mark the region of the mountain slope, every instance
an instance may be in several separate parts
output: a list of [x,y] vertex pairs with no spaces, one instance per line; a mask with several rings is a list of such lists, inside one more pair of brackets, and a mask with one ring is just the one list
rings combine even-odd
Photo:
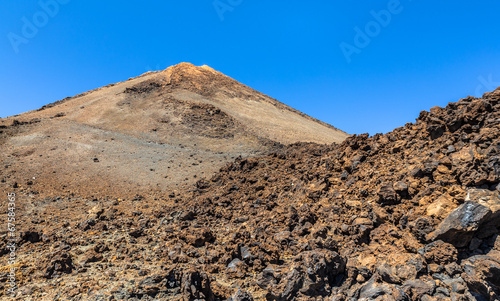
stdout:
[[[500,300],[500,88],[479,98],[468,97],[445,107],[422,112],[417,120],[384,135],[355,135],[336,145],[301,143],[285,146],[271,154],[249,158],[238,158],[209,178],[200,179],[191,189],[160,198],[150,195],[128,199],[103,198],[89,199],[72,196],[29,200],[19,187],[13,191],[19,192],[20,246],[18,270],[20,291],[17,300],[53,300],[62,296],[72,300],[229,300],[357,300]],[[0,245],[5,272],[9,252],[6,239]],[[2,212],[8,212],[4,202]]]
[[209,175],[236,157],[263,154],[281,147],[285,144],[301,141],[324,143],[340,142],[347,137],[346,133],[299,112],[206,66],[198,67],[186,62],[158,72],[150,72],[124,82],[113,84],[47,105],[38,110],[0,120],[0,126],[4,127],[0,136],[1,160],[10,166],[3,170],[0,176],[11,184],[15,182],[23,186],[32,181],[31,190],[55,195],[72,193],[82,195],[119,195],[155,191],[160,192],[196,182],[196,176]]

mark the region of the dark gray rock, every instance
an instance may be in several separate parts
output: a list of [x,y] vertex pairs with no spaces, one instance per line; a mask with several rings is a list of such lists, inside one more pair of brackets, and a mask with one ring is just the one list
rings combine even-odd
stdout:
[[421,280],[417,279],[413,280],[408,280],[404,282],[402,286],[402,290],[408,295],[411,295],[414,299],[419,300],[422,296],[427,295],[433,295],[436,288],[436,285],[434,281],[431,281],[425,282]]
[[228,301],[252,301],[254,300],[252,296],[247,292],[243,290],[239,289],[238,289],[236,293],[227,300]]
[[266,267],[261,273],[258,277],[256,282],[259,287],[263,289],[267,289],[267,288],[277,284],[278,280],[274,270],[272,267]]
[[247,260],[249,260],[253,258],[254,257],[251,253],[249,248],[245,246],[241,247],[240,250],[242,259]]
[[452,278],[444,280],[443,283],[450,289],[452,293],[464,294],[465,293],[467,289],[467,285],[464,280],[460,277],[456,278]]
[[499,300],[500,296],[500,252],[496,251],[492,251],[487,255],[480,255],[471,257],[462,263],[463,271],[464,269],[463,277],[471,291],[490,300]]
[[212,291],[209,277],[206,273],[193,270],[191,270],[184,273],[182,277],[181,284],[182,291],[185,300],[203,300],[210,301],[215,300],[214,295]]
[[410,300],[408,296],[401,288],[396,285],[392,284],[384,283],[380,281],[377,276],[374,276],[355,293],[354,298],[349,300],[388,300],[397,301]]
[[[427,239],[432,241],[437,240],[442,240],[452,244],[457,247],[461,248],[469,246],[476,233],[480,230],[476,235],[480,238],[489,236],[499,232],[496,228],[500,223],[500,199],[497,192],[492,192],[488,190],[472,189],[468,193],[465,203],[454,210],[442,221],[435,231],[428,235]],[[482,227],[485,229],[480,229]]]
[[426,265],[424,259],[421,255],[417,254],[406,253],[399,255],[400,261],[396,264],[389,262],[382,262],[376,266],[375,271],[380,275],[381,279],[385,282],[396,284],[400,284],[407,280],[414,280],[421,271],[425,270]]
[[229,263],[227,267],[231,269],[232,268],[236,268],[237,266],[241,261],[240,259],[236,258],[234,259]]
[[345,260],[337,253],[330,251],[318,251],[307,251],[300,254],[294,259],[294,263],[290,272],[280,281],[279,285],[272,289],[267,299],[276,300],[291,300],[299,294],[306,296],[326,296],[331,294],[331,289],[335,286],[339,284],[340,280],[338,276],[342,276],[345,270],[346,264]]
[[446,298],[450,296],[450,292],[447,288],[441,287],[437,287],[434,295],[435,297]]

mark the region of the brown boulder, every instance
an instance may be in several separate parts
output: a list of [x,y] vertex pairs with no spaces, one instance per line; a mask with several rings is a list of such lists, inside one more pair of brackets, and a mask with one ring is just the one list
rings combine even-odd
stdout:
[[458,207],[456,203],[452,197],[448,195],[442,195],[439,197],[433,202],[428,206],[426,211],[427,215],[443,219],[453,210]]
[[446,264],[456,262],[458,258],[458,253],[455,247],[448,243],[439,240],[429,244],[420,250],[419,249],[419,253],[422,254],[428,263]]
[[195,229],[190,229],[190,233],[185,236],[185,240],[187,243],[192,245],[196,247],[201,247],[205,245],[205,243],[215,240],[213,234],[211,230],[207,228],[197,228]]

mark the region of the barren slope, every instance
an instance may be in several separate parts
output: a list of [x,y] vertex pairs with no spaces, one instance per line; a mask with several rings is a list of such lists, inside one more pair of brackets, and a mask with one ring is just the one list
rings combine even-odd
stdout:
[[[200,180],[191,190],[161,198],[151,195],[123,200],[108,198],[89,200],[77,197],[55,198],[24,197],[20,188],[14,189],[19,194],[19,256],[17,265],[20,290],[15,300],[234,300],[298,300],[350,301],[363,300],[429,300],[498,301],[500,295],[500,89],[479,98],[468,97],[456,103],[422,112],[417,120],[384,135],[350,137],[337,146],[300,143],[287,146],[272,154],[233,161],[212,177]],[[8,243],[4,238],[0,243],[0,293],[7,280]],[[3,201],[0,218],[6,220],[7,204]]]
[[133,79],[94,90],[45,106],[39,110],[0,120],[1,131],[0,135],[1,161],[5,163],[1,171],[0,177],[12,185],[17,182],[24,187],[31,180],[30,190],[56,195],[72,193],[82,195],[122,195],[126,192],[133,194],[143,191],[171,189],[183,184],[193,184],[197,176],[209,175],[236,157],[263,154],[287,144],[299,141],[323,143],[342,142],[348,135],[343,132],[299,112],[218,72],[207,66],[199,67],[187,63],[183,63],[158,72],[150,72]]

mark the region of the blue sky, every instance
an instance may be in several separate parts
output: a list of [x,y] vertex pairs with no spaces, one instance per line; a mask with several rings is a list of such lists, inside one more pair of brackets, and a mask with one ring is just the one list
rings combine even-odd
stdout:
[[196,65],[208,65],[295,108],[353,134],[386,132],[415,120],[421,110],[427,110],[436,105],[443,106],[468,95],[477,96],[500,85],[500,24],[498,20],[499,0],[467,1],[386,0],[382,1],[266,1],[254,0],[116,1],[72,0],[8,1],[0,1],[0,118],[38,108],[48,103],[114,82],[125,80],[151,70],[163,69],[180,62],[190,62]]

